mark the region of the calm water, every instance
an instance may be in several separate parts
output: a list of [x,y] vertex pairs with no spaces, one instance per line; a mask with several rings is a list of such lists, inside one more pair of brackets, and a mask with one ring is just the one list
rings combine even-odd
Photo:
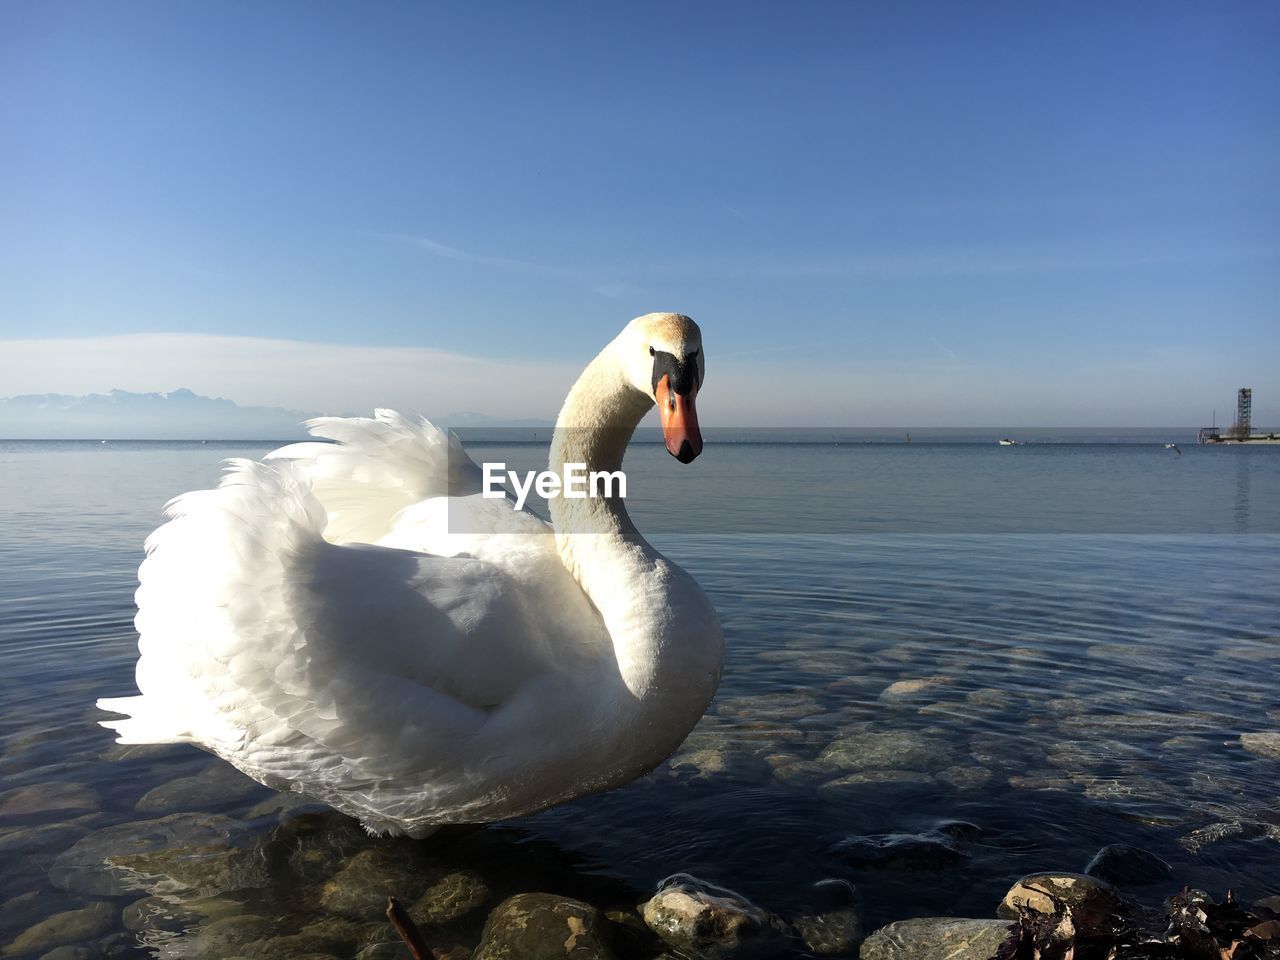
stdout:
[[[631,513],[656,544],[694,573],[717,603],[729,644],[723,684],[710,711],[675,758],[634,785],[509,824],[447,831],[425,841],[431,857],[481,875],[494,895],[537,889],[583,896],[603,905],[641,900],[663,876],[682,870],[735,889],[784,914],[799,907],[811,882],[843,876],[861,888],[871,928],[889,919],[931,914],[988,917],[1013,879],[1039,868],[1079,870],[1102,844],[1126,841],[1164,857],[1175,876],[1155,897],[1188,883],[1251,898],[1280,893],[1280,747],[1245,749],[1240,736],[1280,731],[1280,448],[1164,448],[1159,444],[873,444],[825,442],[805,445],[711,444],[701,461],[683,468],[652,446],[628,455]],[[288,808],[231,777],[194,747],[121,749],[96,725],[95,697],[133,693],[132,589],[142,542],[169,496],[212,484],[222,457],[261,454],[268,444],[0,443],[0,902],[0,945],[51,913],[102,901],[111,928],[92,931],[120,955],[219,956],[202,930],[212,914],[182,913],[184,901],[212,896],[288,935],[326,915],[320,886],[352,852],[371,845],[337,819]],[[270,866],[281,849],[295,868],[299,831],[337,852],[302,869],[237,870],[193,879],[171,868],[95,871],[63,853],[73,846],[110,861],[111,827],[178,813],[174,829],[197,829],[202,814],[230,815],[218,828]],[[943,819],[969,820],[983,830],[953,861],[920,871],[846,862],[831,848],[849,836],[926,832]],[[157,891],[171,898],[178,922],[137,922],[125,933],[117,910]],[[540,467],[538,446],[478,444],[477,458]],[[457,935],[474,941],[474,917]]]

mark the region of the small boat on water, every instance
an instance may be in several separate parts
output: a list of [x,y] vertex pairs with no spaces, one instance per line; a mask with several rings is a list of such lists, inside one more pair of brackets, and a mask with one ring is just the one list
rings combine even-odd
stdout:
[[1001,446],[1014,446],[1021,445],[1020,442],[1009,438],[1002,438],[997,442]]

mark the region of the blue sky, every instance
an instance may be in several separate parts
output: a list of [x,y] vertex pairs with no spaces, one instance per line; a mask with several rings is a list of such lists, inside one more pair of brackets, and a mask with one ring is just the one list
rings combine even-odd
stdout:
[[[1196,422],[1231,403],[1237,385],[1255,386],[1256,418],[1280,422],[1280,58],[1280,4],[801,3],[289,4],[31,2],[0,5],[0,351],[0,392],[195,388],[306,409],[364,403],[378,394],[376,374],[343,393],[341,351],[333,352],[326,393],[283,346],[274,382],[243,383],[225,351],[200,368],[201,335],[254,352],[253,338],[425,352],[422,382],[388,386],[391,401],[431,410],[551,414],[568,376],[634,314],[670,308],[694,315],[708,334],[708,404],[721,422],[1150,424]],[[522,372],[531,388],[473,380],[433,393],[431,365],[455,354]],[[183,333],[192,355],[178,364],[135,338],[132,362],[101,338]],[[14,341],[47,340],[34,363]],[[761,378],[783,388],[760,399]]]

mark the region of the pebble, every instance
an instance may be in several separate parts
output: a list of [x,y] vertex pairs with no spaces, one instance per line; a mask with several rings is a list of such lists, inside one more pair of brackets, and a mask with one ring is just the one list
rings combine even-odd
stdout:
[[934,777],[928,773],[912,770],[875,770],[860,771],[834,779],[822,784],[817,788],[819,793],[837,793],[852,787],[874,784],[893,784],[926,785],[936,782]]
[[1240,745],[1247,751],[1257,756],[1268,759],[1280,759],[1280,732],[1256,732],[1240,734]]
[[444,924],[460,920],[483,906],[490,899],[490,890],[480,875],[467,869],[449,873],[432,883],[409,909],[410,916],[419,924]]
[[989,960],[1008,936],[1010,923],[1000,920],[937,918],[918,918],[892,923],[874,932],[863,942],[859,956],[860,960]]
[[984,767],[975,765],[955,765],[939,771],[936,775],[937,779],[959,790],[970,790],[979,789],[990,781],[992,777],[991,771]]
[[755,721],[781,722],[801,719],[823,713],[823,708],[816,698],[802,691],[796,691],[727,698],[717,702],[716,713],[725,716],[738,717]]
[[607,943],[606,920],[599,909],[582,901],[547,893],[521,893],[506,899],[490,914],[472,960],[615,960],[615,955]]
[[57,913],[32,926],[19,935],[0,952],[0,956],[8,957],[42,953],[56,947],[96,938],[108,932],[114,927],[117,915],[116,910],[110,903],[98,901],[79,909]]
[[1051,915],[1057,911],[1056,900],[1069,910],[1078,928],[1084,927],[1092,920],[1101,920],[1123,910],[1126,901],[1111,885],[1096,877],[1070,873],[1040,873],[1026,876],[1013,885],[997,908],[997,916],[1015,920],[1019,917],[1018,907],[1023,906],[1034,912]]
[[1234,819],[1229,821],[1215,822],[1194,830],[1179,839],[1179,844],[1192,853],[1198,853],[1203,847],[1229,839],[1242,839],[1249,840],[1267,836],[1274,840],[1280,841],[1280,826],[1259,821],[1244,819]]
[[225,808],[239,802],[258,797],[267,792],[267,788],[241,773],[225,761],[217,760],[193,776],[179,778],[163,783],[144,794],[137,802],[135,809],[138,813],[167,814],[188,811],[206,811]]
[[863,921],[861,900],[856,888],[847,881],[839,879],[825,879],[811,886],[809,902],[802,913],[792,918],[792,924],[811,953],[820,957],[846,956],[853,953],[863,938]]
[[65,945],[56,948],[40,956],[39,960],[100,960],[102,954],[96,947],[83,945]]
[[0,944],[16,932],[29,926],[38,919],[45,917],[54,912],[70,908],[73,904],[70,899],[58,893],[52,893],[47,890],[29,890],[0,904]]
[[245,824],[224,816],[200,814],[176,814],[164,818],[120,824],[96,830],[80,839],[55,860],[48,874],[52,883],[61,889],[82,894],[116,896],[146,887],[158,878],[168,877],[178,886],[206,896],[263,882],[261,866],[246,848],[253,838]]
[[771,775],[771,768],[763,759],[722,747],[716,747],[696,750],[678,754],[670,760],[670,769],[674,774],[689,776],[694,779],[711,779],[720,777],[755,780]]
[[378,920],[384,917],[388,897],[394,896],[406,903],[412,903],[429,887],[440,880],[441,870],[427,859],[420,848],[410,842],[385,841],[377,845],[358,852],[324,883],[320,899],[321,905],[330,912],[356,920]]
[[349,956],[362,938],[363,928],[356,924],[336,918],[329,918],[308,925],[293,934],[275,936],[246,945],[241,948],[250,960],[291,960],[304,956],[327,955],[340,955]]
[[0,860],[12,862],[21,856],[34,853],[53,855],[60,853],[85,836],[90,831],[84,826],[73,823],[57,823],[30,827],[14,827],[7,830],[0,830]]
[[893,833],[852,836],[831,847],[830,853],[855,868],[938,871],[955,865],[966,859],[956,839],[941,832],[923,834]]
[[642,906],[642,914],[646,925],[679,955],[697,957],[701,960],[725,960],[778,954],[793,942],[794,934],[786,923],[737,894],[685,874],[677,874],[664,880],[656,894]]
[[71,815],[96,812],[100,809],[100,801],[96,792],[77,783],[65,782],[35,784],[0,793],[0,821],[11,820],[34,816],[44,819],[68,819]]
[[234,956],[247,956],[247,948],[253,944],[268,941],[277,931],[277,925],[266,918],[252,914],[242,914],[207,922],[188,932],[181,941],[183,960],[226,960]]
[[883,702],[893,702],[913,699],[923,694],[933,694],[940,688],[955,684],[956,680],[948,676],[931,676],[919,678],[899,680],[886,687],[880,694],[878,699]]
[[820,761],[833,767],[853,771],[875,769],[929,771],[951,765],[953,752],[950,746],[939,738],[930,736],[918,731],[900,730],[889,732],[856,732],[836,739],[821,753]]

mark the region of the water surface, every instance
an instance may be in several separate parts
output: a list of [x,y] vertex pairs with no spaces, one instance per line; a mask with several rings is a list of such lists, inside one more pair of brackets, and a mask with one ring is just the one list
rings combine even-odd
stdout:
[[[509,824],[451,830],[426,841],[433,856],[480,875],[493,891],[550,890],[610,903],[639,901],[666,875],[682,870],[738,890],[783,913],[798,907],[814,880],[844,876],[862,889],[870,925],[914,915],[987,916],[1015,878],[1041,868],[1079,870],[1102,844],[1127,841],[1161,856],[1175,871],[1162,896],[1185,883],[1253,898],[1280,893],[1280,760],[1246,749],[1241,735],[1280,732],[1280,448],[1185,448],[1181,458],[1157,444],[817,444],[722,444],[685,469],[653,446],[629,453],[633,516],[715,599],[729,642],[723,684],[709,712],[674,759],[633,785]],[[153,878],[108,891],[68,878],[56,859],[92,831],[175,813],[230,815],[266,863],[306,828],[336,852],[303,871],[259,870],[216,882],[217,893],[288,934],[326,915],[317,890],[366,841],[334,819],[285,808],[271,794],[223,777],[223,765],[192,747],[120,749],[95,722],[94,698],[133,693],[133,591],[142,542],[169,496],[212,483],[225,456],[260,456],[268,444],[0,443],[0,849],[6,864],[0,882],[0,944],[53,911],[104,901],[116,910],[158,890]],[[847,836],[924,832],[951,818],[982,828],[953,861],[924,871],[847,863],[832,848]],[[117,919],[116,955],[202,956],[199,920],[125,932]],[[498,442],[476,446],[477,456],[539,465],[543,447]],[[211,892],[205,881],[164,886],[175,903]],[[185,799],[155,789],[191,775],[202,777]],[[52,786],[53,802],[35,810],[23,789]]]

